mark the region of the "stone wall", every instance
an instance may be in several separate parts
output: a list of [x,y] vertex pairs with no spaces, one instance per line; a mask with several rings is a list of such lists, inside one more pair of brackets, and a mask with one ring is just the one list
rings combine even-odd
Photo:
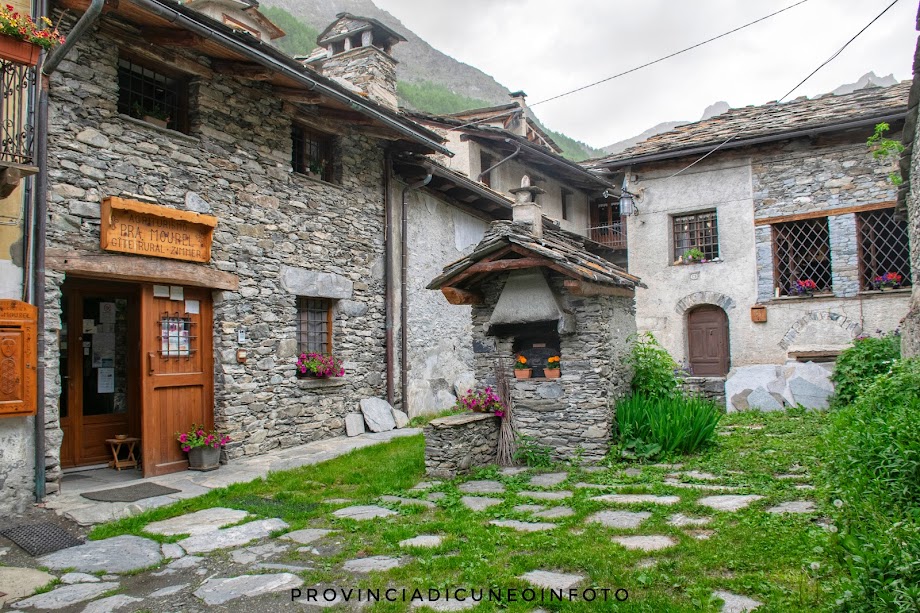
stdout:
[[426,473],[431,477],[451,479],[475,467],[495,464],[497,455],[501,419],[492,414],[474,413],[466,413],[435,419],[424,428],[425,442],[425,461]]
[[23,512],[33,500],[35,471],[34,466],[34,417],[8,417],[0,419],[0,513],[6,514]]
[[[909,190],[906,203],[910,248],[911,267],[914,283],[910,299],[909,311],[902,323],[902,339],[901,348],[903,357],[915,357],[920,356],[920,282],[916,281],[920,278],[920,131],[915,128],[912,155],[910,163]],[[917,114],[920,107],[915,106],[908,111]],[[916,80],[920,78],[916,73],[914,89],[918,88]]]
[[682,389],[685,395],[702,397],[712,401],[721,407],[725,404],[725,378],[721,377],[686,377],[682,382]]
[[[575,332],[560,337],[561,378],[552,380],[546,379],[514,380],[512,385],[513,413],[516,426],[521,434],[532,436],[539,444],[551,447],[556,460],[569,459],[583,452],[585,460],[595,462],[601,460],[609,450],[616,401],[628,392],[631,374],[623,359],[628,347],[627,337],[635,333],[635,314],[632,297],[576,297],[564,290],[561,277],[551,274],[549,284],[554,293],[560,297],[563,309],[574,316]],[[510,376],[514,357],[512,337],[488,336],[483,332],[507,278],[506,273],[483,282],[484,304],[472,308],[476,378],[482,383],[495,384],[495,361],[502,359]]]
[[[382,146],[378,141],[343,127],[344,134],[335,138],[337,184],[313,180],[291,172],[291,115],[266,86],[218,75],[191,79],[189,135],[162,129],[117,113],[117,45],[110,35],[92,34],[82,39],[52,78],[49,153],[50,198],[47,246],[78,254],[99,254],[100,200],[111,195],[142,194],[165,206],[208,213],[218,217],[210,263],[201,266],[231,273],[240,278],[240,290],[214,292],[215,421],[231,435],[230,457],[259,453],[344,433],[344,414],[355,410],[359,398],[384,395],[384,324]],[[325,286],[335,289],[334,353],[345,360],[346,382],[344,386],[316,388],[312,381],[295,378],[297,289]],[[57,363],[62,273],[49,269],[46,288],[46,402],[49,433],[49,480],[58,477],[58,448],[61,438],[57,415],[60,386]],[[236,331],[246,325],[250,358],[246,365],[236,363]],[[206,74],[208,59],[189,56],[184,60],[198,62]]]
[[356,87],[374,101],[396,110],[398,103],[396,87],[396,60],[376,47],[368,46],[356,48],[337,54],[330,58],[322,60],[322,73],[326,76],[343,79]]

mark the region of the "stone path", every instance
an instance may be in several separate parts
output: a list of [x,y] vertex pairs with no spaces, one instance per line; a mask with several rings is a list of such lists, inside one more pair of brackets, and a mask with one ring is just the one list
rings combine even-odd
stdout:
[[554,572],[539,570],[535,570],[520,576],[519,578],[535,586],[552,590],[560,590],[566,592],[582,582],[587,578],[581,575]]
[[650,503],[669,506],[680,502],[680,496],[661,496],[637,494],[611,494],[592,497],[591,500],[601,502],[619,504],[629,504]]
[[547,492],[541,491],[522,491],[518,492],[518,496],[540,500],[563,500],[572,497],[573,493],[570,491],[551,491]]
[[651,517],[652,513],[644,512],[614,511],[601,511],[588,518],[588,522],[595,522],[611,528],[626,529],[635,529],[639,527],[643,521]]
[[498,498],[471,496],[465,496],[461,498],[461,503],[469,509],[477,512],[482,511],[488,508],[502,503],[505,500]]
[[661,535],[638,535],[636,536],[618,536],[613,538],[613,541],[618,543],[628,550],[640,550],[648,552],[660,550],[675,546],[677,543],[672,537]]
[[357,506],[346,507],[333,512],[333,516],[339,518],[351,519],[357,521],[365,521],[398,514],[394,511],[375,505],[359,505]]
[[734,512],[745,508],[755,501],[762,499],[764,496],[754,495],[719,495],[701,498],[697,502],[697,504],[703,505],[719,511],[725,511]]
[[558,473],[551,473],[535,475],[529,480],[529,485],[536,487],[553,487],[558,485],[565,481],[568,477],[568,473],[560,472]]
[[486,494],[505,493],[505,487],[501,482],[490,480],[479,480],[477,481],[469,481],[460,485],[458,489],[463,493],[476,494]]
[[744,613],[752,611],[764,604],[747,597],[720,590],[713,591],[713,597],[721,599],[724,603],[721,612],[724,613]]
[[198,589],[194,591],[194,595],[210,606],[220,605],[244,596],[251,597],[272,592],[288,591],[294,588],[299,588],[303,583],[302,578],[290,573],[282,573],[278,574],[244,575],[228,578],[207,579]]
[[496,526],[513,529],[522,532],[535,532],[555,529],[557,524],[542,522],[524,522],[516,520],[491,520],[489,523]]

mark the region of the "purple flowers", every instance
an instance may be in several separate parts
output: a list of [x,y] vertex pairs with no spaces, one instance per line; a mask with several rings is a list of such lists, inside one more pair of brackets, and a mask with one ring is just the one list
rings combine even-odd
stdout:
[[500,417],[504,416],[506,408],[498,395],[494,391],[490,385],[483,391],[476,391],[468,390],[467,394],[459,398],[456,404],[456,408],[477,412],[492,412]]
[[297,365],[300,373],[320,378],[335,377],[339,377],[344,376],[345,371],[342,362],[333,356],[326,356],[314,352],[309,354],[301,354],[297,361]]

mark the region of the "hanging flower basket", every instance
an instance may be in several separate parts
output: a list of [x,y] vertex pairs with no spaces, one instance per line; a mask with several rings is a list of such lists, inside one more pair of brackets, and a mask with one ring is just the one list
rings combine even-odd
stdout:
[[37,64],[41,51],[41,47],[33,43],[21,40],[5,35],[0,35],[0,59],[22,65],[33,66]]

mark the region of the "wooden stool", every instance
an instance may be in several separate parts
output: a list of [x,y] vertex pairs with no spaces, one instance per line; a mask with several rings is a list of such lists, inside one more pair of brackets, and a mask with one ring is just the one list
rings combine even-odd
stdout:
[[[113,456],[113,460],[108,463],[110,468],[115,468],[120,471],[123,468],[128,468],[137,467],[138,463],[135,454],[135,445],[141,441],[140,438],[129,437],[124,439],[105,439],[110,446]],[[127,459],[119,459],[120,451],[123,445],[127,445]]]

